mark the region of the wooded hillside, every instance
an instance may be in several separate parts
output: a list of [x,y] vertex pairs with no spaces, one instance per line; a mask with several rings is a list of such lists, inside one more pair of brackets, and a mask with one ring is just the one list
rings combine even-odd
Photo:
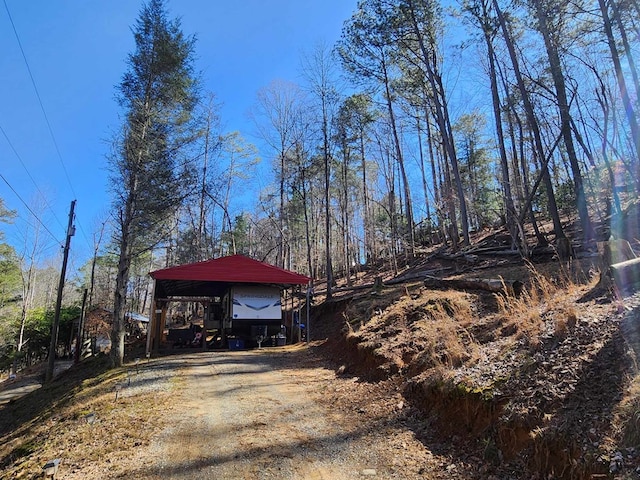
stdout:
[[[180,22],[169,19],[164,1],[149,1],[141,11],[134,33],[139,48],[126,60],[133,69],[119,86],[125,123],[114,141],[112,167],[124,166],[123,179],[146,179],[146,189],[128,191],[138,194],[131,215],[143,219],[127,242],[122,239],[128,217],[116,204],[123,190],[116,189],[111,218],[94,233],[95,254],[67,282],[64,305],[79,306],[82,290],[87,289],[89,305],[113,308],[116,290],[119,318],[127,310],[147,312],[150,286],[147,272],[155,268],[239,253],[326,280],[329,298],[337,278],[347,278],[362,266],[388,262],[395,271],[421,254],[421,246],[441,245],[453,255],[473,253],[472,232],[505,228],[490,247],[493,252],[530,258],[539,249],[566,257],[596,248],[594,242],[612,237],[634,240],[637,231],[640,152],[638,117],[640,82],[636,66],[640,13],[637,1],[529,1],[471,0],[448,4],[423,0],[361,0],[350,18],[346,19],[337,45],[320,45],[302,54],[300,83],[275,80],[257,93],[252,116],[262,144],[260,150],[242,137],[244,133],[223,131],[214,96],[199,91],[190,58],[199,51],[196,39],[183,33]],[[36,309],[52,307],[33,292],[46,269],[35,258],[36,244],[22,250],[3,244],[0,301],[1,349],[6,366],[22,349],[41,348],[25,341],[24,330]],[[125,96],[143,85],[144,71],[134,69],[160,50],[143,50],[144,41],[155,46],[157,31],[145,30],[154,20],[165,26],[182,56],[183,68],[159,76],[151,91],[155,103],[127,102]],[[135,156],[152,136],[154,158],[165,159],[160,169],[133,172],[122,162]],[[249,180],[262,173],[256,165],[260,157],[269,163],[274,182],[257,193]],[[240,211],[233,206],[245,195],[254,195],[253,208]],[[49,275],[47,292],[55,290],[55,275]],[[152,206],[155,215],[143,217]]]

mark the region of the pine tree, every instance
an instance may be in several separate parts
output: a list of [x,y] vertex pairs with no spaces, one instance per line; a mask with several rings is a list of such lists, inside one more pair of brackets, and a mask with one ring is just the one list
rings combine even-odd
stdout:
[[122,364],[124,353],[124,322],[126,298],[132,260],[138,255],[156,245],[166,234],[167,221],[183,199],[182,185],[186,184],[180,168],[186,148],[194,138],[191,134],[192,113],[198,99],[193,67],[194,37],[184,37],[179,20],[168,20],[164,0],[151,0],[143,6],[133,31],[135,40],[135,51],[128,57],[128,68],[117,88],[118,103],[124,110],[124,122],[121,137],[116,143],[114,155],[111,159],[114,210],[117,222],[116,243],[119,249],[119,256],[114,303],[112,338],[112,363],[118,367]]

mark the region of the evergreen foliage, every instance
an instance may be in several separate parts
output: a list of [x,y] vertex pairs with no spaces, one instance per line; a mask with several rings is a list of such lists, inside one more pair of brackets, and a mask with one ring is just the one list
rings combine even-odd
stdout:
[[190,184],[189,153],[187,149],[200,132],[194,128],[193,114],[199,98],[193,63],[195,38],[183,35],[179,20],[168,20],[164,0],[151,0],[143,6],[134,28],[135,50],[128,58],[128,68],[118,87],[118,103],[124,111],[125,121],[111,161],[114,190],[114,207],[118,227],[116,235],[119,253],[118,270],[116,278],[114,306],[114,325],[112,335],[112,357],[114,365],[121,365],[124,357],[125,315],[131,264],[136,256],[168,238],[172,217],[189,191],[184,188]]

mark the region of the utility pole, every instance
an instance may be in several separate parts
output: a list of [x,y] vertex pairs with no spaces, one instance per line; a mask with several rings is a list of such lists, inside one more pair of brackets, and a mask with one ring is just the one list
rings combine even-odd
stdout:
[[53,378],[55,358],[60,320],[60,314],[63,290],[65,280],[66,270],[71,238],[75,232],[75,228],[73,225],[74,211],[76,200],[71,201],[66,240],[64,248],[63,261],[58,288],[54,317],[51,332],[51,340],[49,352],[48,364],[45,378],[45,382],[50,382]]
[[81,315],[79,319],[76,341],[76,348],[74,354],[74,363],[79,363],[81,357],[81,353],[83,341],[83,332],[85,320],[86,306],[88,291],[87,289],[84,289],[83,296],[81,311]]

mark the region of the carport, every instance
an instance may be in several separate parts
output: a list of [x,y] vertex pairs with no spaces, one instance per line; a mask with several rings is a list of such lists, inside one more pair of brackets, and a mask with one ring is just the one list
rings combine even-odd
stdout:
[[[163,340],[163,335],[166,325],[168,305],[172,302],[201,302],[205,307],[205,327],[217,326],[224,337],[226,320],[231,324],[232,319],[223,317],[230,314],[221,307],[226,301],[230,306],[233,298],[228,298],[234,288],[261,291],[278,289],[281,297],[283,291],[291,290],[291,296],[303,297],[302,286],[309,286],[311,279],[306,276],[240,255],[235,255],[189,264],[176,266],[154,271],[149,274],[154,280],[149,326],[147,340],[147,352],[157,352]],[[266,322],[256,321],[261,324]],[[206,347],[205,341],[202,348]]]

